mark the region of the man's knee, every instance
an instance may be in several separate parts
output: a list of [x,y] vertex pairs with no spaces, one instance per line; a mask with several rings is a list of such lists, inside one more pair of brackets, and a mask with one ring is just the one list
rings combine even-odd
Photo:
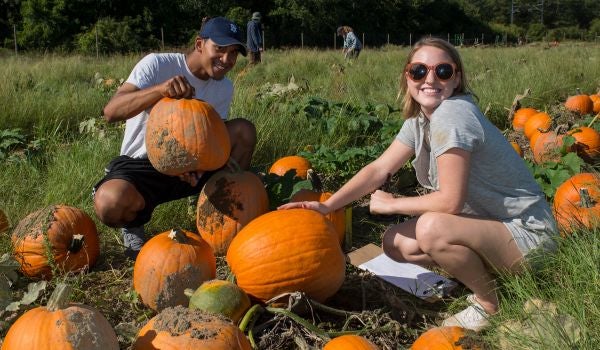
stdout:
[[250,121],[246,119],[242,118],[237,118],[227,122],[227,126],[232,142],[237,143],[241,143],[245,145],[252,146],[256,143],[257,134],[255,125]]
[[133,185],[123,180],[110,180],[101,185],[95,192],[94,197],[94,210],[99,220],[109,227],[121,227],[134,220],[138,212],[144,208],[144,199],[137,191]]

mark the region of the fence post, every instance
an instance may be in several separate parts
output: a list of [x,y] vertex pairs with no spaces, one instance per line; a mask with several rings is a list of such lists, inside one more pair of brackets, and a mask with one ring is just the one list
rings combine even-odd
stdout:
[[336,41],[337,35],[334,31],[334,37],[333,40],[334,44],[333,46],[335,51],[337,48],[337,46],[336,43],[337,45]]
[[412,47],[412,33],[409,33],[409,46]]
[[162,25],[161,28],[161,50],[164,51],[164,33]]
[[389,40],[390,37],[388,32],[387,35],[387,45],[390,45],[390,38]]
[[366,46],[365,37],[365,33],[363,31],[362,36],[362,40],[363,50]]
[[265,50],[265,32],[266,31],[262,30],[262,48],[264,52]]
[[96,57],[99,58],[99,45],[97,25],[96,23],[95,29],[95,33],[96,49]]
[[451,34],[447,33],[447,41],[450,42],[450,35]]
[[484,33],[482,33],[481,38],[481,45],[484,45]]
[[301,47],[303,50],[304,45],[303,32],[301,32]]
[[14,41],[15,47],[15,55],[18,56],[18,47],[16,33],[16,26],[14,23],[13,28]]

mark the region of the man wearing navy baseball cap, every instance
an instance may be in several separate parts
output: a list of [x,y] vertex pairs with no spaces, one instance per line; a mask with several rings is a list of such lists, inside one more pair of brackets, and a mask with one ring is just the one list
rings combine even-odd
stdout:
[[108,122],[126,121],[125,133],[119,156],[111,161],[105,168],[105,175],[93,188],[94,206],[97,217],[108,226],[121,229],[125,255],[134,260],[146,239],[143,225],[149,222],[156,205],[197,194],[214,172],[192,172],[177,176],[168,176],[157,171],[148,160],[145,143],[146,123],[153,105],[164,97],[201,99],[211,104],[225,121],[231,141],[231,156],[244,170],[249,168],[256,141],[256,129],[251,122],[243,118],[228,120],[228,114],[233,95],[233,84],[225,75],[236,65],[238,54],[247,55],[247,49],[242,40],[242,34],[238,25],[223,17],[215,17],[204,22],[190,53],[153,53],[146,56],[136,64],[125,83],[121,86],[103,109],[103,114]]

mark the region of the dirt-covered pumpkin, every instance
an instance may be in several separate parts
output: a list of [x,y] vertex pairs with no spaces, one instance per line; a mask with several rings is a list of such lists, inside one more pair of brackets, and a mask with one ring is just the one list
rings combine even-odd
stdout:
[[204,186],[199,196],[197,206],[196,225],[199,233],[202,237],[212,248],[216,255],[224,255],[233,237],[248,223],[255,218],[269,211],[269,198],[262,181],[253,172],[237,169],[233,172],[228,169],[224,169],[214,174]]
[[432,328],[421,334],[415,341],[410,348],[410,350],[462,350],[473,349],[471,350],[481,349],[480,345],[469,335],[469,331],[461,327],[455,326],[445,326]]
[[223,315],[229,318],[235,323],[240,320],[252,304],[248,296],[240,287],[233,283],[228,281],[215,279],[204,282],[199,288],[194,291],[190,291],[190,295],[189,307],[192,309],[198,309]]
[[571,146],[571,150],[576,152],[583,159],[590,163],[599,158],[600,154],[600,133],[594,129],[590,127],[582,126],[570,130],[567,134],[575,138],[575,143]]
[[379,348],[369,340],[361,336],[357,335],[342,335],[331,340],[327,342],[323,348],[323,350],[378,350]]
[[578,94],[580,95],[576,95],[568,97],[565,103],[565,107],[569,110],[578,113],[582,115],[592,113],[594,105],[592,99],[588,95],[582,94]]
[[[324,202],[333,195],[331,192],[323,192],[322,182],[312,168],[307,171],[307,177],[310,179],[313,186],[313,190],[306,189],[302,189],[294,194],[290,199],[290,202],[315,201]],[[345,234],[345,208],[343,207],[326,215],[326,218],[332,222],[336,230],[338,238],[341,244],[343,243]]]
[[135,261],[133,275],[133,287],[140,296],[144,304],[157,311],[177,305],[187,305],[189,301],[184,289],[191,288],[195,289],[205,281],[216,278],[216,259],[210,247],[198,234],[182,229],[177,229],[158,234],[145,243]]
[[533,115],[528,118],[524,125],[523,132],[527,139],[529,139],[533,136],[535,132],[548,130],[552,125],[552,119],[550,115],[544,112],[540,112]]
[[19,317],[10,328],[2,344],[1,350],[32,349],[74,350],[79,349],[118,350],[119,346],[116,334],[109,322],[98,310],[86,305],[68,302],[71,289],[67,284],[59,283],[50,298],[46,306],[40,306],[29,310]]
[[512,126],[514,130],[519,131],[523,131],[524,125],[529,118],[530,117],[535,114],[539,113],[538,109],[527,107],[525,108],[521,108],[516,111],[513,116]]
[[214,108],[206,102],[196,99],[174,99],[166,97],[155,104],[151,110],[146,126],[145,143],[150,162],[159,172],[169,175],[180,175],[187,172],[215,170],[221,168],[229,158],[231,146],[228,132],[224,122]]
[[295,156],[289,156],[283,157],[275,161],[270,168],[269,172],[277,175],[282,176],[290,170],[294,168],[296,172],[296,176],[303,179],[307,179],[307,171],[312,167],[310,162],[306,158],[299,156],[293,155]]
[[55,272],[59,273],[72,271],[76,272],[90,268],[96,263],[100,249],[97,231],[94,221],[83,211],[74,207],[63,205],[51,205],[31,213],[21,220],[13,231],[12,238],[13,253],[15,258],[19,263],[24,275],[31,277],[50,279]]
[[251,350],[251,344],[240,329],[224,316],[195,309],[191,309],[179,306],[164,309],[141,328],[132,346],[132,350],[157,350],[161,349],[194,350],[202,349],[219,350]]
[[10,228],[10,223],[7,216],[3,210],[1,208],[0,211],[0,233],[2,233],[6,231]]
[[290,209],[269,212],[255,219],[242,229],[233,240],[228,250],[226,259],[236,279],[237,284],[252,297],[262,301],[266,301],[283,293],[301,291],[317,301],[323,302],[338,291],[345,279],[345,260],[333,225],[321,214],[313,210],[305,209]]
[[563,144],[563,135],[559,135],[554,131],[542,132],[544,131],[538,131],[530,139],[531,143],[530,146],[534,159],[537,164],[541,164],[548,161],[559,161],[561,155],[560,151]]
[[595,173],[580,173],[573,176],[558,187],[554,195],[553,208],[555,217],[563,235],[571,230],[568,230],[574,226],[582,226],[588,228],[592,228],[597,227],[600,223],[600,178]]

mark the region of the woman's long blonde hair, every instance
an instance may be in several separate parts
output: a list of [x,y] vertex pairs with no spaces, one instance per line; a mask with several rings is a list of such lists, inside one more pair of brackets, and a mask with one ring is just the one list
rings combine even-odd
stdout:
[[[452,96],[460,94],[473,94],[468,84],[466,76],[460,55],[454,46],[445,40],[433,37],[425,37],[416,42],[409,54],[405,63],[404,67],[407,67],[416,52],[423,47],[430,46],[438,48],[448,53],[456,67],[456,72],[460,72],[460,81]],[[413,99],[408,90],[406,72],[404,68],[400,77],[400,85],[399,92],[397,96],[397,102],[402,97],[403,114],[406,119],[417,116],[421,112],[421,107],[419,103]]]

